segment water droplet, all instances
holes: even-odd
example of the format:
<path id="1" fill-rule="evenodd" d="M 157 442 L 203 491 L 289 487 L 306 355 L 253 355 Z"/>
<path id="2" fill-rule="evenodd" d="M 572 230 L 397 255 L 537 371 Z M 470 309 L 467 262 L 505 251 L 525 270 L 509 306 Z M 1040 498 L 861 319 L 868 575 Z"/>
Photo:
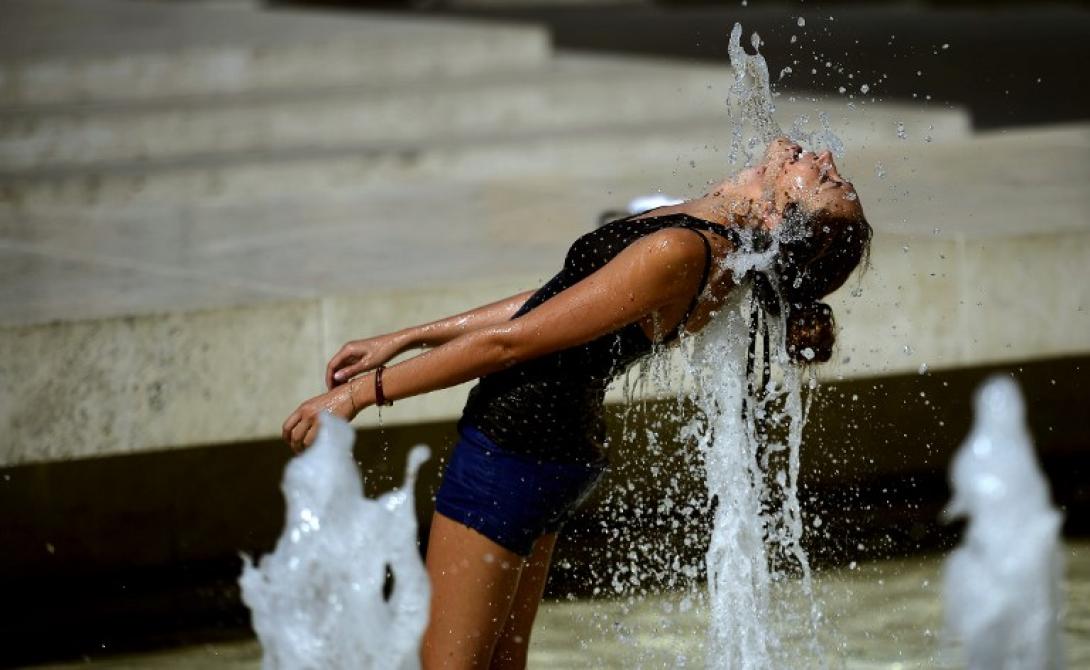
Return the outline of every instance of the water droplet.
<path id="1" fill-rule="evenodd" d="M 918 368 L 918 374 L 923 375 L 927 373 L 928 371 L 928 366 L 926 362 L 920 364 Z"/>
<path id="2" fill-rule="evenodd" d="M 866 94 L 869 92 L 870 88 L 868 84 L 863 84 L 860 88 L 861 93 Z"/>
<path id="3" fill-rule="evenodd" d="M 896 133 L 898 138 L 902 140 L 907 139 L 907 135 L 905 125 L 902 121 L 898 121 L 896 125 Z"/>
<path id="4" fill-rule="evenodd" d="M 803 27 L 807 24 L 804 18 L 800 16 L 797 20 L 797 24 L 799 27 Z"/>

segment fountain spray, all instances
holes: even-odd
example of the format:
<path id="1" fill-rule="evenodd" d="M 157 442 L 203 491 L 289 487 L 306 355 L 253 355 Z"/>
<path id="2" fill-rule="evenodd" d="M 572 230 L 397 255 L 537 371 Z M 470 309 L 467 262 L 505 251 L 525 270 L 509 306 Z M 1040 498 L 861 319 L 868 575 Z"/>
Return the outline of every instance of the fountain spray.
<path id="1" fill-rule="evenodd" d="M 362 482 L 351 453 L 355 434 L 349 424 L 324 412 L 316 442 L 286 466 L 282 486 L 287 508 L 285 528 L 273 552 L 261 558 L 256 567 L 246 555 L 240 582 L 243 602 L 251 609 L 253 625 L 263 649 L 263 670 L 418 669 L 420 642 L 427 623 L 430 587 L 417 547 L 417 526 L 413 502 L 413 486 L 418 468 L 430 456 L 427 447 L 417 446 L 409 453 L 404 485 L 373 500 L 363 497 Z"/>
<path id="2" fill-rule="evenodd" d="M 1048 484 L 1038 465 L 1026 425 L 1022 398 L 1017 384 L 1008 377 L 995 376 L 977 390 L 974 426 L 953 460 L 950 477 L 954 495 L 945 513 L 947 519 L 965 518 L 969 519 L 962 543 L 946 561 L 944 587 L 947 626 L 950 636 L 963 644 L 968 670 L 1061 670 L 1064 666 L 1059 627 L 1061 562 L 1059 538 L 1062 516 L 1052 505 Z"/>

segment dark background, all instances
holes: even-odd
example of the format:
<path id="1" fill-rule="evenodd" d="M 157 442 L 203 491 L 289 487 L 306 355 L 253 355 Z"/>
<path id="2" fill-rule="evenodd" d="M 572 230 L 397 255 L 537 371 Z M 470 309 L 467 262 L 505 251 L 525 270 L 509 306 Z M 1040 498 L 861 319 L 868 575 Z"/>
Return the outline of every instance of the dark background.
<path id="1" fill-rule="evenodd" d="M 766 44 L 763 50 L 774 78 L 785 65 L 794 69 L 779 88 L 786 93 L 806 91 L 835 95 L 840 84 L 857 91 L 859 83 L 870 83 L 869 97 L 885 100 L 910 100 L 937 105 L 956 104 L 969 108 L 976 129 L 1077 121 L 1090 118 L 1087 66 L 1090 61 L 1090 2 L 1055 3 L 934 1 L 930 2 L 771 2 L 756 0 L 709 3 L 693 2 L 661 2 L 647 5 L 592 3 L 563 6 L 458 8 L 436 3 L 323 1 L 294 0 L 273 5 L 337 6 L 347 11 L 400 11 L 432 16 L 457 16 L 488 20 L 525 21 L 548 26 L 557 48 L 697 59 L 728 64 L 727 41 L 733 22 L 741 22 L 747 36 L 756 30 Z M 806 27 L 797 26 L 797 17 L 805 18 Z"/>
<path id="2" fill-rule="evenodd" d="M 1 468 L 0 534 L 5 545 L 0 557 L 0 629 L 9 634 L 0 665 L 115 654 L 121 651 L 249 636 L 248 614 L 238 599 L 239 551 L 258 556 L 272 549 L 285 521 L 279 482 L 291 452 L 277 440 Z M 990 374 L 1013 374 L 1030 400 L 1029 419 L 1039 455 L 1065 517 L 1064 533 L 1071 538 L 1090 535 L 1089 357 L 1081 357 L 825 384 L 820 388 L 804 438 L 801 497 L 808 520 L 819 514 L 825 523 L 806 531 L 806 545 L 815 567 L 948 550 L 957 542 L 959 527 L 940 524 L 938 515 L 950 497 L 945 478 L 950 457 L 969 431 L 973 389 Z M 693 450 L 671 441 L 654 451 L 639 437 L 645 426 L 675 413 L 674 402 L 610 408 L 613 470 L 591 502 L 569 524 L 559 542 L 546 596 L 591 596 L 598 587 L 609 594 L 614 553 L 650 545 L 657 556 L 679 556 L 685 564 L 700 566 L 708 538 L 707 514 L 667 515 L 655 511 L 662 497 L 702 499 L 703 483 L 691 467 Z M 373 496 L 400 483 L 408 450 L 422 442 L 432 446 L 434 457 L 422 470 L 415 497 L 424 539 L 441 466 L 456 437 L 454 421 L 360 431 L 356 454 L 364 472 L 367 492 Z M 682 476 L 676 489 L 662 485 L 666 475 L 653 475 L 652 464 Z M 682 523 L 678 531 L 665 530 L 674 517 Z M 641 562 L 656 559 L 641 549 Z M 623 420 L 632 430 L 621 435 Z"/>

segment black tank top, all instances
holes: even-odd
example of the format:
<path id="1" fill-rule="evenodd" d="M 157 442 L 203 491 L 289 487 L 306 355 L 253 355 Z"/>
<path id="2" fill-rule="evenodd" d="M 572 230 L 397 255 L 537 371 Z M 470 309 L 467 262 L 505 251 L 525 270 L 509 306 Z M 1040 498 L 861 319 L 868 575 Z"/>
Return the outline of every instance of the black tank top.
<path id="1" fill-rule="evenodd" d="M 654 347 L 637 321 L 591 341 L 537 358 L 482 377 L 469 393 L 462 420 L 477 428 L 503 449 L 548 460 L 595 462 L 603 460 L 605 431 L 603 411 L 605 393 L 609 383 Z M 568 250 L 562 270 L 535 292 L 511 318 L 520 317 L 601 268 L 634 241 L 665 228 L 682 228 L 714 232 L 727 237 L 738 246 L 737 234 L 723 226 L 682 213 L 637 219 L 630 217 L 613 221 L 578 238 Z M 676 338 L 695 307 L 705 287 L 711 264 L 711 247 L 703 234 L 696 233 L 705 244 L 705 264 L 700 286 L 681 321 L 663 342 Z"/>

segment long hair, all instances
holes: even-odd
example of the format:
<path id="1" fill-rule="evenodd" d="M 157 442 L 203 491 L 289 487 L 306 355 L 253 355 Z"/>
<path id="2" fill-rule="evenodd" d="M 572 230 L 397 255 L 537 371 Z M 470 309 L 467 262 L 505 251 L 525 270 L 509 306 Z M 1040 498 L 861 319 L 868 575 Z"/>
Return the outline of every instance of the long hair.
<path id="1" fill-rule="evenodd" d="M 754 297 L 766 313 L 776 316 L 785 310 L 787 354 L 798 363 L 826 362 L 831 358 L 836 338 L 832 308 L 818 300 L 843 285 L 853 270 L 869 257 L 872 228 L 862 215 L 851 217 L 833 214 L 827 210 L 804 213 L 797 205 L 792 204 L 785 210 L 783 227 L 779 235 L 779 251 L 768 271 L 755 273 L 754 282 Z"/>

